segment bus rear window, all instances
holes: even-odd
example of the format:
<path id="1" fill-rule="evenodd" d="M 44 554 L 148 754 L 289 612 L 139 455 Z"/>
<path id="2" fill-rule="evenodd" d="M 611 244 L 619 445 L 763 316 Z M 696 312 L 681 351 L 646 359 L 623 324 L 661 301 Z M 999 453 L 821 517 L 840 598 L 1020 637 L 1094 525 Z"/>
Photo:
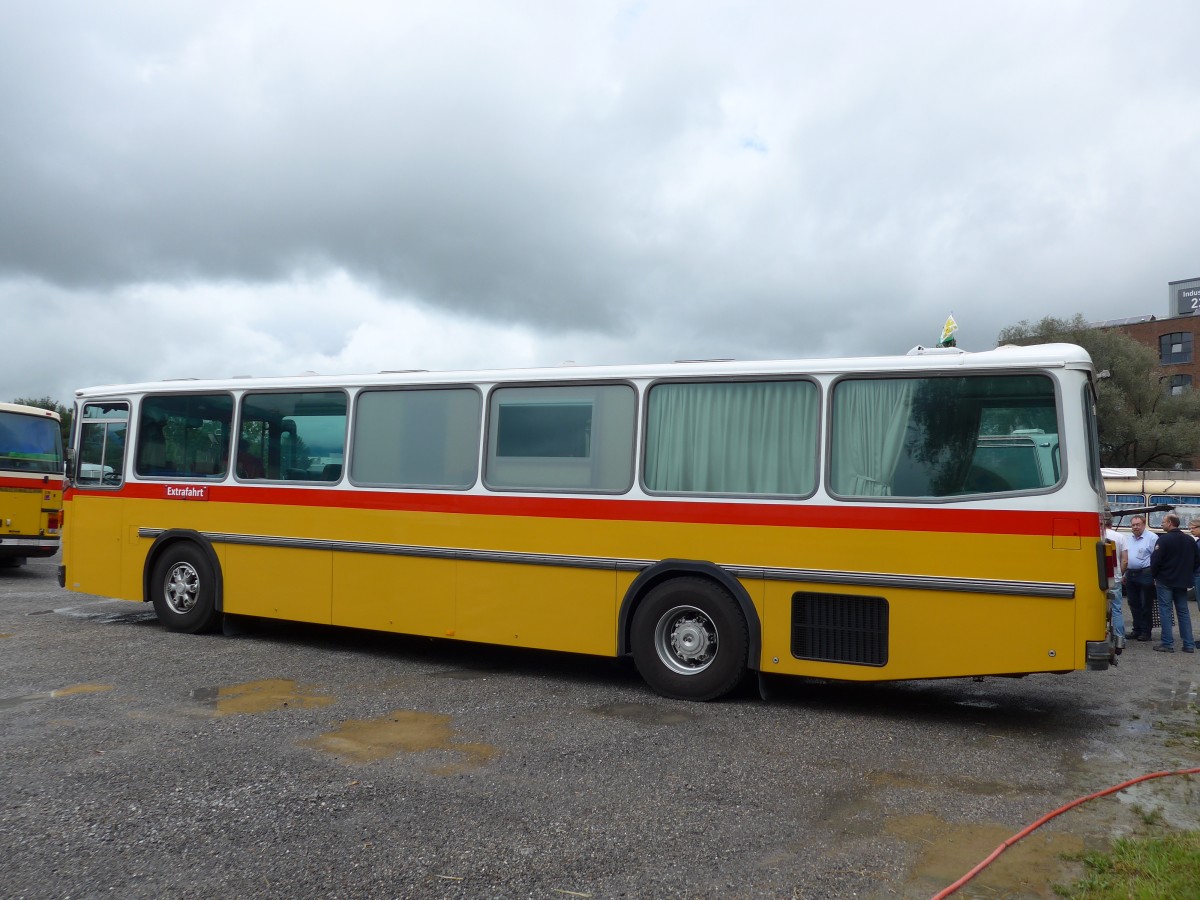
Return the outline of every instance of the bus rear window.
<path id="1" fill-rule="evenodd" d="M 885 497 L 934 498 L 1048 489 L 1062 480 L 1057 403 L 1053 381 L 1045 375 L 979 375 L 959 377 L 845 379 L 834 386 L 831 415 L 830 491 L 843 497 Z"/>

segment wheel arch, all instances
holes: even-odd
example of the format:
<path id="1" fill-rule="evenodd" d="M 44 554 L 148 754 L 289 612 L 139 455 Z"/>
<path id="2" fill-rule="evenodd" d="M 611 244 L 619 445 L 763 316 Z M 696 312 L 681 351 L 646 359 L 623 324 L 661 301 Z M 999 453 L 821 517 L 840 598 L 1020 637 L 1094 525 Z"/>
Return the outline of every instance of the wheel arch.
<path id="1" fill-rule="evenodd" d="M 170 529 L 163 532 L 156 537 L 147 553 L 143 568 L 143 602 L 152 602 L 151 580 L 156 566 L 163 553 L 171 547 L 183 543 L 191 544 L 201 551 L 211 566 L 215 581 L 214 588 L 214 604 L 217 612 L 223 612 L 223 574 L 219 559 L 211 542 L 199 532 L 188 529 Z"/>
<path id="2" fill-rule="evenodd" d="M 665 559 L 653 564 L 638 575 L 625 593 L 619 613 L 617 655 L 623 657 L 631 655 L 631 630 L 634 614 L 647 593 L 659 584 L 680 576 L 702 577 L 717 584 L 731 594 L 739 606 L 747 625 L 748 641 L 747 669 L 756 670 L 760 669 L 761 643 L 761 623 L 757 610 L 744 586 L 730 573 L 718 565 L 707 561 L 676 559 Z"/>

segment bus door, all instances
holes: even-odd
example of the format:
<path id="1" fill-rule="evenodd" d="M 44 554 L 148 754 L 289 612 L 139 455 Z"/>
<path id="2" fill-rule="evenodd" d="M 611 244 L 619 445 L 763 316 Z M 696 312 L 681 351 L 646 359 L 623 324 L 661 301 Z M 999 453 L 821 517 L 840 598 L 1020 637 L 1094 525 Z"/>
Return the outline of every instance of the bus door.
<path id="1" fill-rule="evenodd" d="M 129 404 L 124 401 L 86 402 L 80 412 L 80 423 L 69 504 L 65 519 L 64 560 L 68 588 L 111 597 L 127 596 L 121 585 L 124 505 L 121 501 L 120 490 L 125 481 Z M 79 574 L 84 572 L 88 574 L 84 584 Z"/>

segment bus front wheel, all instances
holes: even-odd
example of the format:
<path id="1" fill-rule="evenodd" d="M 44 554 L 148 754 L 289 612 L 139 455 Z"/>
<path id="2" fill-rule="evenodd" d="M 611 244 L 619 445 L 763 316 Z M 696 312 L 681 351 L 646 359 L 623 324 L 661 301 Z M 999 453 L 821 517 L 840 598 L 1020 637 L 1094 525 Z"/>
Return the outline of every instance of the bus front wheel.
<path id="1" fill-rule="evenodd" d="M 651 688 L 665 697 L 697 701 L 712 700 L 728 694 L 740 683 L 745 674 L 748 660 L 748 629 L 741 611 L 728 591 L 713 582 L 701 578 L 683 577 L 662 583 L 651 589 L 636 611 L 632 622 L 631 647 L 638 671 Z"/>
<path id="2" fill-rule="evenodd" d="M 212 630 L 220 618 L 216 608 L 216 577 L 210 564 L 201 550 L 192 543 L 176 543 L 165 549 L 155 565 L 151 583 L 152 600 L 158 619 L 168 630 L 185 633 L 197 633 Z"/>

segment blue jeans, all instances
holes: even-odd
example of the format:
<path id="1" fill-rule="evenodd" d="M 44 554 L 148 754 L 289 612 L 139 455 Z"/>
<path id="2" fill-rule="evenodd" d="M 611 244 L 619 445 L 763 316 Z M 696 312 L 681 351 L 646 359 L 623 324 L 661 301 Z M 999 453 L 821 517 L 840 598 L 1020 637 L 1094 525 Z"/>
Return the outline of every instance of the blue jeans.
<path id="1" fill-rule="evenodd" d="M 1125 636 L 1125 629 L 1124 625 L 1122 589 L 1120 582 L 1118 582 L 1113 592 L 1113 598 L 1110 604 L 1110 611 L 1111 627 L 1113 635 L 1123 639 Z"/>
<path id="2" fill-rule="evenodd" d="M 1185 649 L 1195 649 L 1195 644 L 1187 601 L 1187 588 L 1173 587 L 1159 585 L 1157 589 L 1161 624 L 1161 644 L 1166 647 L 1173 647 L 1172 624 L 1173 626 L 1172 607 L 1178 616 L 1181 640 Z"/>

